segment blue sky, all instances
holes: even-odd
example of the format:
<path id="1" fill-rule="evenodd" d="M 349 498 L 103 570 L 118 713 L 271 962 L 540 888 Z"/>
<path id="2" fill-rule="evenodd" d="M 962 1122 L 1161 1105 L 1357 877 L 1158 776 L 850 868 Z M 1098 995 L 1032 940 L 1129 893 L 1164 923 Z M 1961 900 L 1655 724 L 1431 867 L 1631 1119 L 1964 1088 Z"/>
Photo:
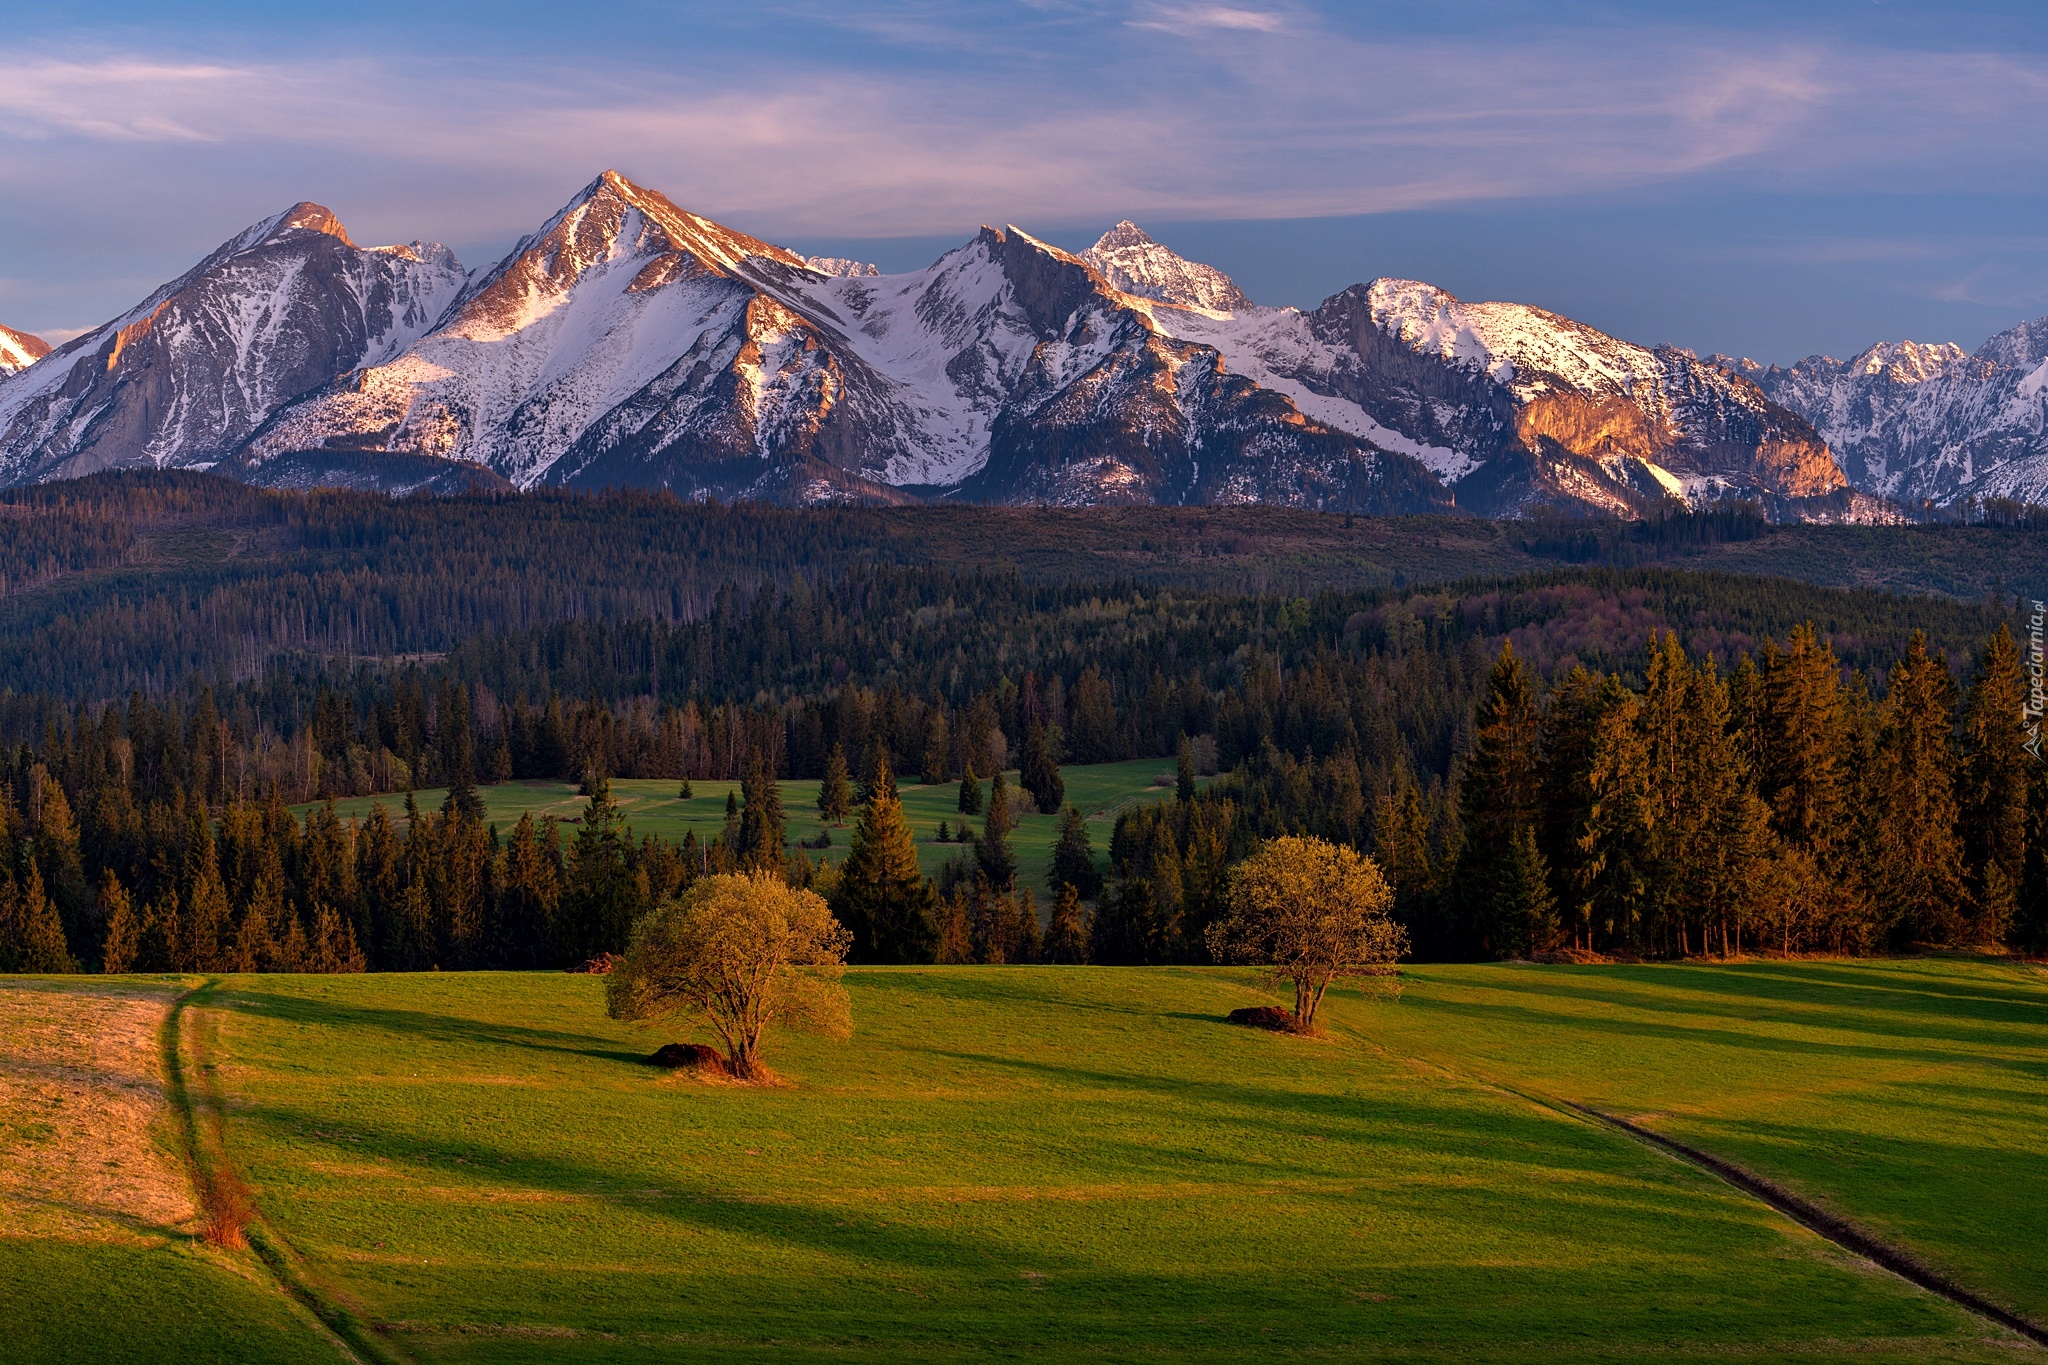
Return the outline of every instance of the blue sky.
<path id="1" fill-rule="evenodd" d="M 58 2 L 11 14 L 0 40 L 0 322 L 60 338 L 111 316 L 247 223 L 303 198 L 335 208 L 359 241 L 443 240 L 471 266 L 486 264 L 607 165 L 701 212 L 798 248 L 915 267 L 987 222 L 1010 222 L 1076 247 L 1122 216 L 1232 273 L 1259 302 L 1304 305 L 1375 274 L 1422 277 L 1464 296 L 1535 302 L 1631 338 L 1784 361 L 1900 337 L 1975 343 L 2048 308 L 2048 4 L 1862 0 L 1693 3 L 1469 0 L 1339 5 L 1287 0 L 1008 0 L 526 3 L 363 0 L 349 4 Z"/>

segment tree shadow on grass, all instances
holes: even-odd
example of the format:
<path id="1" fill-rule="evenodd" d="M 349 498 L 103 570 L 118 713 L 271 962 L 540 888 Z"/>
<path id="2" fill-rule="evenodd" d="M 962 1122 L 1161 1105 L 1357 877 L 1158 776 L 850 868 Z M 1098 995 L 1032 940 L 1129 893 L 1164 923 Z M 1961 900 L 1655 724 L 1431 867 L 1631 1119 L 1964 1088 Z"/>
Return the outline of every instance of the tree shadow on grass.
<path id="1" fill-rule="evenodd" d="M 345 1030 L 380 1030 L 414 1041 L 462 1045 L 488 1045 L 638 1064 L 645 1062 L 645 1053 L 622 1049 L 618 1039 L 589 1034 L 486 1021 L 429 1012 L 353 1004 L 293 993 L 270 993 L 238 985 L 223 985 L 209 996 L 205 1007 L 233 1011 L 273 1020 Z"/>
<path id="2" fill-rule="evenodd" d="M 1726 1002 L 1731 995 L 1784 1005 L 1782 998 L 1727 982 L 1685 982 L 1674 975 L 1668 985 L 1697 992 L 1685 999 L 1663 999 L 1632 991 L 1596 986 L 1585 980 L 1505 973 L 1482 984 L 1484 989 L 1610 1007 L 1618 1013 L 1595 1016 L 1456 999 L 1422 990 L 1404 996 L 1404 1007 L 1504 1018 L 1558 1028 L 1715 1042 L 1754 1050 L 1982 1064 L 2033 1073 L 2048 1063 L 2048 1050 L 2038 1064 L 2012 1055 L 2015 1039 L 2009 1030 L 1958 1028 L 1933 1011 L 1918 1012 L 1910 1022 L 1868 1018 L 1847 1001 L 1836 1001 L 1828 1014 L 1785 1013 L 1759 1019 L 1742 1006 Z M 1715 1027 L 1704 1023 L 1678 1025 L 1626 1019 L 1626 1013 L 1673 1015 L 1839 1034 L 1854 1033 L 1921 1044 L 1943 1042 L 1992 1048 L 2004 1053 L 1953 1051 L 1880 1043 L 1835 1042 Z M 1671 969 L 1673 974 L 1687 970 L 1709 978 L 1719 977 L 1719 968 Z"/>

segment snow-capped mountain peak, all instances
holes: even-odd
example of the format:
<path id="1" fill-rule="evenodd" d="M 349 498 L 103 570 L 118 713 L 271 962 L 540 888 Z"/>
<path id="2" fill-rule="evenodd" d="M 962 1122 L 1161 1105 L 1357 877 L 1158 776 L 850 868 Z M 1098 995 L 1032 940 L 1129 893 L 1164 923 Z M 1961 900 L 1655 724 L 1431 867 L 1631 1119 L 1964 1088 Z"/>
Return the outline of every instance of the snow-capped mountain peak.
<path id="1" fill-rule="evenodd" d="M 24 369 L 49 353 L 51 349 L 42 339 L 33 335 L 0 326 L 0 378 Z"/>
<path id="2" fill-rule="evenodd" d="M 0 480 L 11 482 L 88 473 L 108 467 L 210 465 L 234 449 L 282 403 L 348 369 L 388 358 L 428 331 L 463 284 L 465 274 L 445 249 L 422 243 L 401 250 L 356 248 L 336 216 L 317 204 L 301 203 L 247 228 L 124 315 L 74 339 L 0 388 Z"/>
<path id="3" fill-rule="evenodd" d="M 1227 275 L 1211 266 L 1190 261 L 1157 242 L 1135 223 L 1124 219 L 1079 256 L 1119 290 L 1135 296 L 1182 307 L 1227 313 L 1251 307 L 1250 301 Z"/>

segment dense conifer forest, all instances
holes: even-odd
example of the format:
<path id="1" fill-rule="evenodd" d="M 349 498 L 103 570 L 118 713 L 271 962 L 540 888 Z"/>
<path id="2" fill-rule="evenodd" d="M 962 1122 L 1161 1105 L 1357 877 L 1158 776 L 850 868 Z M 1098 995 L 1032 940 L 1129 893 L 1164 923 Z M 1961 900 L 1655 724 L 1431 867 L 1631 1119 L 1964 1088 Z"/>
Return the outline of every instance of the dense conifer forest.
<path id="1" fill-rule="evenodd" d="M 635 915 L 710 870 L 771 865 L 827 894 L 867 960 L 1200 961 L 1233 864 L 1281 833 L 1315 833 L 1376 855 L 1419 956 L 1883 951 L 1923 944 L 2040 944 L 2048 898 L 2048 788 L 2026 743 L 2019 610 L 2041 534 L 2026 526 L 1904 528 L 1835 545 L 1851 580 L 1993 544 L 2013 577 L 1952 596 L 1907 596 L 1698 569 L 1688 556 L 1780 537 L 1742 507 L 1641 525 L 1376 523 L 1258 509 L 1140 509 L 1103 515 L 692 507 L 641 495 L 423 500 L 265 493 L 199 477 L 125 476 L 12 493 L 0 563 L 0 826 L 0 969 L 389 969 L 567 966 L 620 949 Z M 1125 811 L 1100 851 L 1071 811 L 1049 885 L 1018 887 L 1006 829 L 1017 809 L 1061 810 L 1059 766 L 1153 757 L 1183 769 L 1175 799 Z M 725 834 L 701 847 L 635 838 L 607 793 L 610 777 L 741 780 Z M 974 844 L 938 882 L 923 879 L 894 795 L 897 780 L 948 784 L 1005 773 L 985 807 L 962 812 Z M 788 847 L 776 779 L 823 779 L 855 823 L 852 851 L 830 863 Z M 478 786 L 524 777 L 581 781 L 589 802 L 578 824 L 491 825 Z M 288 806 L 375 792 L 392 800 L 363 822 Z M 407 791 L 449 788 L 440 809 L 415 810 Z M 1779 545 L 1795 566 L 1811 540 Z"/>

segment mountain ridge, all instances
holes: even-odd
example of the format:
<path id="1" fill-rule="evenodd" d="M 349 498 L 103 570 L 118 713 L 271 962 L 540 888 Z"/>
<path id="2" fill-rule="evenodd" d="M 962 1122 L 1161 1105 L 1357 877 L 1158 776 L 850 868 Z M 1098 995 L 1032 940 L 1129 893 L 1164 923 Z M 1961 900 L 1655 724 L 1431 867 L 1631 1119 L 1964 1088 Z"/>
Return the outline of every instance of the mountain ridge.
<path id="1" fill-rule="evenodd" d="M 1422 281 L 1377 277 L 1304 309 L 1258 306 L 1223 272 L 1181 256 L 1126 219 L 1079 252 L 1064 251 L 1014 225 L 985 228 L 923 269 L 886 275 L 862 261 L 805 255 L 717 222 L 607 169 L 491 267 L 470 274 L 436 245 L 359 248 L 335 214 L 308 200 L 250 226 L 138 306 L 0 381 L 0 484 L 130 466 L 208 467 L 252 482 L 390 478 L 392 488 L 470 486 L 458 465 L 518 487 L 658 486 L 689 496 L 804 502 L 963 500 L 1071 505 L 1260 502 L 1364 512 L 1453 510 L 1512 517 L 1546 509 L 1641 517 L 1667 501 L 1752 497 L 1782 520 L 1886 520 L 1898 516 L 1881 498 L 1913 493 L 1822 398 L 1848 381 L 1927 390 L 1984 370 L 2025 399 L 2041 386 L 2012 358 L 1907 344 L 1789 370 L 1628 342 L 1527 304 L 1465 301 Z M 2027 333 L 2007 345 L 2020 358 L 2043 349 Z M 1985 484 L 1975 465 L 1953 488 Z"/>

